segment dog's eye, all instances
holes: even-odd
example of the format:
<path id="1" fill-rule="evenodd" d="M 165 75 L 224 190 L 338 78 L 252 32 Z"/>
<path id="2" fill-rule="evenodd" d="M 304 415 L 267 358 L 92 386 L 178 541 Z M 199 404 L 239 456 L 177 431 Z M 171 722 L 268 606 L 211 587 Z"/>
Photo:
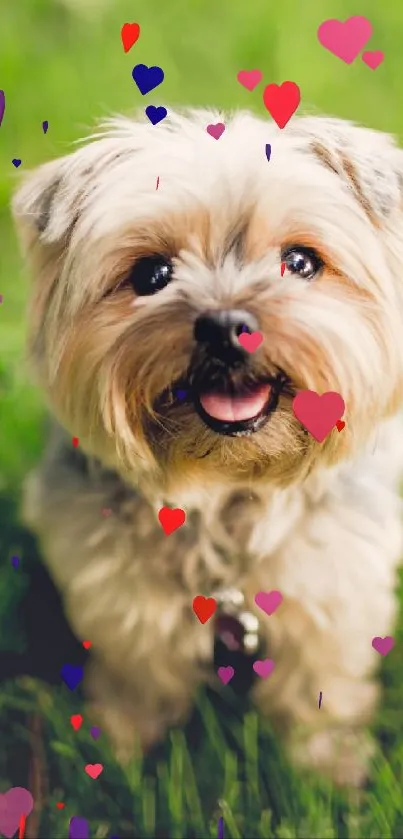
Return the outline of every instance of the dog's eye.
<path id="1" fill-rule="evenodd" d="M 135 293 L 139 296 L 147 296 L 152 295 L 165 288 L 172 278 L 173 268 L 172 263 L 166 258 L 159 256 L 151 256 L 140 259 L 134 266 L 130 273 L 128 280 L 132 286 Z"/>
<path id="2" fill-rule="evenodd" d="M 305 279 L 310 279 L 314 277 L 322 267 L 323 263 L 319 256 L 313 250 L 297 246 L 292 248 L 288 248 L 281 256 L 282 263 L 285 263 L 286 267 L 290 273 L 295 274 Z"/>

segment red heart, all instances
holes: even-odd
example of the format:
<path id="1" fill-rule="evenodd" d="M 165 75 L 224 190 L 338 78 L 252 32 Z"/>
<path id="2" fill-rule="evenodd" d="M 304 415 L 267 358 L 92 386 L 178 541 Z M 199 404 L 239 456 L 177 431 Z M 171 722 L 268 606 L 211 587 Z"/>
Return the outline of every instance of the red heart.
<path id="1" fill-rule="evenodd" d="M 241 333 L 238 337 L 239 342 L 246 351 L 250 353 L 254 352 L 260 346 L 263 341 L 264 337 L 260 330 L 252 333 Z"/>
<path id="2" fill-rule="evenodd" d="M 126 23 L 122 26 L 121 33 L 121 38 L 125 53 L 127 53 L 136 42 L 138 40 L 140 33 L 140 26 L 136 23 Z"/>
<path id="3" fill-rule="evenodd" d="M 79 438 L 75 437 L 72 438 L 72 443 L 74 447 L 78 447 L 79 443 Z"/>
<path id="4" fill-rule="evenodd" d="M 70 717 L 70 721 L 75 731 L 79 730 L 83 722 L 83 718 L 82 715 L 78 714 L 77 715 L 73 715 Z"/>
<path id="5" fill-rule="evenodd" d="M 336 423 L 336 427 L 339 432 L 345 427 L 345 422 L 341 420 L 338 420 Z"/>
<path id="6" fill-rule="evenodd" d="M 57 808 L 59 809 L 63 809 L 65 806 L 65 804 L 61 802 L 57 802 L 56 805 Z"/>
<path id="7" fill-rule="evenodd" d="M 85 641 L 83 641 L 82 644 L 83 647 L 88 650 L 92 645 L 92 642 L 87 640 Z"/>
<path id="8" fill-rule="evenodd" d="M 300 90 L 297 84 L 291 81 L 286 81 L 279 85 L 273 83 L 267 85 L 263 93 L 263 100 L 266 108 L 280 129 L 283 129 L 299 106 L 301 97 Z"/>
<path id="9" fill-rule="evenodd" d="M 102 772 L 104 767 L 102 766 L 104 765 L 97 763 L 99 764 L 89 764 L 85 766 L 85 771 L 92 779 L 96 779 Z"/>
<path id="10" fill-rule="evenodd" d="M 158 519 L 166 535 L 169 535 L 184 524 L 186 519 L 186 515 L 185 511 L 179 508 L 174 508 L 162 507 L 158 513 Z"/>
<path id="11" fill-rule="evenodd" d="M 217 608 L 217 602 L 213 597 L 207 598 L 201 595 L 197 595 L 193 600 L 192 606 L 194 612 L 202 624 L 206 623 L 212 616 L 215 612 Z"/>

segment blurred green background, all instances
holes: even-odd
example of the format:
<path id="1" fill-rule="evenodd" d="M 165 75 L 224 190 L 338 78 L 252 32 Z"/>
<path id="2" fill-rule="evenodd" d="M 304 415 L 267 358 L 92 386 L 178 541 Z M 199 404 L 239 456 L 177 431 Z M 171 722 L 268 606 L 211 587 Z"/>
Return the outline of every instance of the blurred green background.
<path id="1" fill-rule="evenodd" d="M 43 437 L 41 398 L 31 384 L 24 357 L 24 314 L 28 289 L 9 215 L 9 197 L 22 172 L 50 158 L 67 153 L 71 142 L 91 130 L 96 119 L 115 112 L 128 113 L 147 104 L 183 105 L 251 108 L 270 119 L 262 103 L 263 84 L 293 80 L 301 87 L 302 111 L 332 114 L 403 136 L 403 111 L 401 107 L 403 4 L 397 0 L 381 4 L 366 0 L 355 5 L 345 0 L 311 2 L 258 0 L 10 0 L 0 5 L 0 86 L 6 93 L 6 110 L 0 132 L 0 415 L 0 648 L 18 647 L 19 620 L 18 601 L 24 586 L 24 571 L 18 576 L 10 566 L 10 556 L 17 551 L 23 559 L 25 539 L 19 528 L 16 512 L 21 479 L 40 453 Z M 205 735 L 197 749 L 187 746 L 181 733 L 168 737 L 166 752 L 147 774 L 145 764 L 138 758 L 126 773 L 115 767 L 105 745 L 95 745 L 84 731 L 74 734 L 67 719 L 80 708 L 75 699 L 26 679 L 0 688 L 0 790 L 22 782 L 20 765 L 7 759 L 18 743 L 28 745 L 39 713 L 42 729 L 33 736 L 41 755 L 39 774 L 45 777 L 32 836 L 67 836 L 67 815 L 81 814 L 91 820 L 92 836 L 104 837 L 118 831 L 120 837 L 135 836 L 216 836 L 218 814 L 225 813 L 225 839 L 254 836 L 287 839 L 295 837 L 403 837 L 402 656 L 399 643 L 383 665 L 384 701 L 375 724 L 379 747 L 369 787 L 359 798 L 337 793 L 321 779 L 294 776 L 277 747 L 269 727 L 250 712 L 235 724 L 223 720 L 202 696 L 200 706 Z M 343 20 L 356 13 L 370 18 L 374 33 L 366 49 L 384 50 L 385 62 L 373 72 L 358 58 L 350 67 L 324 49 L 317 40 L 317 27 L 329 17 Z M 135 63 L 157 64 L 165 70 L 164 84 L 143 100 L 132 80 L 131 71 Z M 127 55 L 123 50 L 119 33 L 123 23 L 136 21 L 141 25 L 140 39 Z M 239 69 L 261 68 L 265 81 L 250 94 L 236 80 Z M 104 761 L 107 770 L 96 783 L 82 774 L 84 762 Z M 67 801 L 66 815 L 54 811 L 57 799 Z M 15 171 L 11 158 L 22 158 L 22 166 Z M 42 121 L 50 122 L 46 136 L 42 132 Z"/>

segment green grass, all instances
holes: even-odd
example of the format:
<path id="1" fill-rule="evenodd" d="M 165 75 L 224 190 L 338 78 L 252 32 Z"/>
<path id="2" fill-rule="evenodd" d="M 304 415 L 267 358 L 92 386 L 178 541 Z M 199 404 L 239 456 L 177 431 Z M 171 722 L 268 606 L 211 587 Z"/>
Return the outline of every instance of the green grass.
<path id="1" fill-rule="evenodd" d="M 69 144 L 92 127 L 95 119 L 111 112 L 128 112 L 144 103 L 130 76 L 134 63 L 159 64 L 165 71 L 164 85 L 146 101 L 156 104 L 216 105 L 224 108 L 249 107 L 264 115 L 260 87 L 250 94 L 235 81 L 238 69 L 262 68 L 266 82 L 290 79 L 301 85 L 303 110 L 334 114 L 403 136 L 403 110 L 401 106 L 403 4 L 395 0 L 382 4 L 365 0 L 353 8 L 348 0 L 314 3 L 226 0 L 111 0 L 92 15 L 71 13 L 55 0 L 22 0 L 3 4 L 0 13 L 0 87 L 6 91 L 6 111 L 0 134 L 0 325 L 0 649 L 21 649 L 25 645 L 17 608 L 25 587 L 24 558 L 26 538 L 19 528 L 16 513 L 21 478 L 40 453 L 43 440 L 41 399 L 31 384 L 23 358 L 24 316 L 27 287 L 8 213 L 9 196 L 20 172 L 68 151 Z M 0 790 L 23 783 L 27 769 L 30 728 L 39 721 L 43 779 L 38 837 L 66 837 L 69 817 L 79 814 L 91 820 L 91 837 L 216 837 L 218 815 L 224 814 L 226 839 L 244 837 L 376 839 L 403 837 L 403 689 L 399 674 L 403 672 L 403 625 L 401 621 L 397 645 L 383 664 L 384 698 L 375 726 L 379 747 L 369 785 L 360 797 L 339 793 L 317 776 L 293 774 L 269 728 L 249 709 L 244 717 L 237 706 L 229 723 L 228 708 L 202 693 L 199 698 L 197 746 L 179 730 L 171 734 L 156 760 L 144 762 L 137 758 L 125 774 L 114 762 L 101 738 L 96 744 L 88 735 L 88 723 L 75 733 L 68 719 L 81 708 L 81 701 L 62 686 L 55 691 L 29 679 L 0 686 Z M 374 73 L 359 60 L 349 67 L 321 48 L 316 39 L 317 26 L 328 17 L 344 19 L 353 14 L 368 15 L 375 31 L 369 49 L 383 49 L 385 61 Z M 139 41 L 127 56 L 119 43 L 121 24 L 136 20 L 143 30 Z M 106 769 L 97 781 L 87 778 L 83 767 L 87 762 L 103 762 Z M 14 552 L 21 556 L 21 571 L 16 573 L 8 561 Z M 16 156 L 24 162 L 17 173 L 10 162 Z M 42 135 L 42 120 L 49 120 L 49 133 Z M 59 812 L 55 801 L 65 801 L 66 809 Z"/>

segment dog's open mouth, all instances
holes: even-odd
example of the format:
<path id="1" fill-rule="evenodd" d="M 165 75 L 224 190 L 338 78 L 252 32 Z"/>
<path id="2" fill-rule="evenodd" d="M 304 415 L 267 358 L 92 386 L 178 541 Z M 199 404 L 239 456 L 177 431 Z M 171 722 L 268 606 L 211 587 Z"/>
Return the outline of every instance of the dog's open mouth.
<path id="1" fill-rule="evenodd" d="M 195 390 L 194 395 L 194 406 L 199 416 L 206 425 L 217 433 L 229 436 L 241 436 L 250 434 L 261 428 L 267 421 L 271 412 L 275 409 L 278 399 L 278 392 L 272 384 L 267 382 L 258 384 L 210 390 Z"/>

